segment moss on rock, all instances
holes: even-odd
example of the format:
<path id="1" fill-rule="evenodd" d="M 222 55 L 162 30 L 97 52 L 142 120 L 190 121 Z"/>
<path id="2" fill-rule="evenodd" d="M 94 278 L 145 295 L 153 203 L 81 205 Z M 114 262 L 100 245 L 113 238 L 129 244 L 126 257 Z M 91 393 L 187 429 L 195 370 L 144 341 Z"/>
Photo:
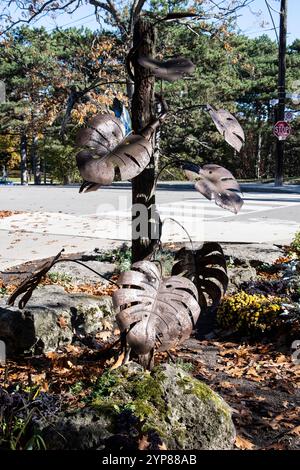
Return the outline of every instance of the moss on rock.
<path id="1" fill-rule="evenodd" d="M 115 423 L 116 417 L 125 410 L 130 410 L 135 417 L 139 419 L 142 433 L 155 430 L 170 449 L 203 449 L 207 448 L 224 449 L 232 447 L 235 434 L 230 409 L 223 399 L 205 384 L 192 377 L 180 367 L 167 364 L 156 368 L 150 373 L 135 363 L 131 363 L 116 370 L 106 372 L 99 378 L 89 399 L 90 406 L 107 413 L 111 412 Z M 113 426 L 114 433 L 119 431 Z"/>
<path id="2" fill-rule="evenodd" d="M 49 449 L 57 448 L 58 433 L 64 440 L 60 442 L 61 446 L 68 449 L 82 449 L 129 450 L 138 449 L 139 440 L 146 435 L 151 449 L 158 449 L 163 442 L 168 449 L 180 450 L 197 449 L 230 449 L 234 443 L 235 432 L 231 417 L 230 409 L 223 399 L 206 385 L 192 377 L 179 366 L 167 364 L 157 367 L 150 373 L 134 362 L 113 371 L 107 371 L 98 379 L 85 403 L 85 408 L 59 418 L 48 426 L 46 436 L 49 441 L 45 443 Z M 51 441 L 51 429 L 55 434 L 55 439 Z"/>

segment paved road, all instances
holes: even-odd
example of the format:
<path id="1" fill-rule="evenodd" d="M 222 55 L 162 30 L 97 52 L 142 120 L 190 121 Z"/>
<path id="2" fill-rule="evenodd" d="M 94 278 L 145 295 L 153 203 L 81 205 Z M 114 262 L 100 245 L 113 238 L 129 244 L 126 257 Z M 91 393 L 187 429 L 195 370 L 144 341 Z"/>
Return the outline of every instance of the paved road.
<path id="1" fill-rule="evenodd" d="M 128 185 L 119 185 L 109 188 L 104 188 L 94 193 L 78 194 L 78 187 L 0 187 L 0 210 L 16 210 L 25 212 L 0 220 L 0 271 L 21 262 L 52 255 L 64 246 L 67 252 L 86 251 L 112 247 L 130 239 L 130 189 Z M 300 226 L 300 188 L 290 188 L 291 192 L 275 190 L 271 187 L 249 186 L 244 189 L 244 205 L 239 215 L 234 215 L 227 211 L 223 210 L 194 191 L 192 185 L 182 184 L 163 184 L 158 191 L 157 202 L 162 219 L 171 218 L 178 220 L 188 231 L 194 241 L 211 240 L 234 242 L 288 243 Z M 182 229 L 172 221 L 166 221 L 164 226 L 163 241 L 171 240 L 178 241 L 186 240 L 186 236 Z"/>

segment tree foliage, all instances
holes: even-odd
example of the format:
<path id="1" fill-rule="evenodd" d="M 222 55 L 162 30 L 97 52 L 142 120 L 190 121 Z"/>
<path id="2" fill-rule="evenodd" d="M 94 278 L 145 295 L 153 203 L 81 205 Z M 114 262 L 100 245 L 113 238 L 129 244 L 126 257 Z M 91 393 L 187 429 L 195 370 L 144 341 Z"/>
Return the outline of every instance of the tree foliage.
<path id="1" fill-rule="evenodd" d="M 80 125 L 97 112 L 108 112 L 115 96 L 127 104 L 125 80 L 128 92 L 128 79 L 124 65 L 124 59 L 130 45 L 134 17 L 142 8 L 155 18 L 160 41 L 156 59 L 171 59 L 175 56 L 185 56 L 197 66 L 192 79 L 179 80 L 174 83 L 158 83 L 157 92 L 163 91 L 172 112 L 160 134 L 160 145 L 163 166 L 171 155 L 199 163 L 212 162 L 226 166 L 240 178 L 272 177 L 274 170 L 274 146 L 276 141 L 272 134 L 276 108 L 269 101 L 277 97 L 277 78 L 278 68 L 277 45 L 266 36 L 254 39 L 235 34 L 234 23 L 236 14 L 247 1 L 223 2 L 224 10 L 220 10 L 209 1 L 198 2 L 153 0 L 149 4 L 142 1 L 102 2 L 91 0 L 87 2 L 95 7 L 97 15 L 102 15 L 112 28 L 110 32 L 93 32 L 82 29 L 56 30 L 49 32 L 42 28 L 30 28 L 26 24 L 43 12 L 57 14 L 77 8 L 82 2 L 60 0 L 55 2 L 16 1 L 20 17 L 11 18 L 5 1 L 1 8 L 0 21 L 3 33 L 0 42 L 0 80 L 5 80 L 8 100 L 0 106 L 0 135 L 11 134 L 17 154 L 21 134 L 27 135 L 29 156 L 33 141 L 38 138 L 39 155 L 46 155 L 42 150 L 44 144 L 48 148 L 53 137 L 56 150 L 60 140 L 66 139 L 68 145 L 72 144 L 71 127 Z M 225 108 L 237 115 L 246 133 L 246 144 L 238 159 L 231 148 L 226 144 L 201 106 L 209 103 L 217 108 Z M 299 39 L 288 48 L 287 63 L 288 92 L 299 92 L 300 75 L 299 70 L 300 52 Z M 300 167 L 297 156 L 299 120 L 295 112 L 293 132 L 286 145 L 286 176 L 300 175 Z M 197 15 L 197 20 L 187 19 L 168 22 L 159 21 L 172 11 L 180 15 L 184 8 Z M 11 151 L 0 154 L 7 165 L 11 154 L 10 167 L 18 166 L 18 158 Z M 180 176 L 178 172 L 163 172 L 163 177 L 172 178 Z M 287 106 L 298 112 L 300 105 L 289 101 Z M 47 167 L 53 172 L 52 157 L 48 160 Z"/>
<path id="2" fill-rule="evenodd" d="M 41 141 L 45 140 L 45 146 L 48 147 L 52 136 L 54 140 L 53 145 L 57 149 L 57 139 L 64 137 L 69 127 L 80 125 L 86 117 L 98 111 L 106 111 L 116 96 L 123 98 L 123 89 L 117 84 L 122 82 L 122 45 L 109 33 L 99 35 L 90 31 L 73 29 L 48 33 L 44 28 L 36 29 L 24 27 L 12 31 L 0 44 L 0 80 L 5 80 L 7 101 L 0 106 L 0 134 L 4 136 L 10 134 L 19 140 L 22 135 L 26 136 L 30 148 L 32 140 L 37 139 L 41 150 Z"/>
<path id="3" fill-rule="evenodd" d="M 206 33 L 202 25 L 194 26 L 192 31 L 183 26 L 171 30 L 163 25 L 164 30 L 163 39 L 160 50 L 162 55 L 183 55 L 192 60 L 197 67 L 192 80 L 179 81 L 174 84 L 163 84 L 164 95 L 171 102 L 170 107 L 174 114 L 167 121 L 161 133 L 161 148 L 164 155 L 163 165 L 170 154 L 175 154 L 182 158 L 194 159 L 195 163 L 205 163 L 213 161 L 217 164 L 221 164 L 233 171 L 238 178 L 272 177 L 274 172 L 274 154 L 273 150 L 276 140 L 272 133 L 275 117 L 276 107 L 269 102 L 277 96 L 278 52 L 276 43 L 266 36 L 253 39 L 235 33 L 229 29 L 224 28 L 214 37 Z M 233 151 L 215 131 L 213 124 L 201 106 L 209 102 L 217 108 L 223 107 L 236 114 L 246 133 L 246 145 L 237 159 Z M 293 126 L 293 135 L 287 142 L 286 175 L 300 174 L 300 167 L 296 161 L 298 118 L 299 106 L 288 100 L 288 107 L 296 111 Z M 300 77 L 299 68 L 300 57 L 297 42 L 288 49 L 287 66 L 287 92 L 299 91 L 300 87 L 295 86 Z M 174 172 L 168 176 L 174 179 Z"/>

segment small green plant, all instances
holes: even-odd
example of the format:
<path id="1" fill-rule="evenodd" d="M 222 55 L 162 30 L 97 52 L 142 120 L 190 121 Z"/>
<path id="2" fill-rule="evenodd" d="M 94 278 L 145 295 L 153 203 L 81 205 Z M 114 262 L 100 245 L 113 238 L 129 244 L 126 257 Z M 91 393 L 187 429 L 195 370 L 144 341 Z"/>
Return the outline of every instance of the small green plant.
<path id="1" fill-rule="evenodd" d="M 160 261 L 162 268 L 162 272 L 163 276 L 170 276 L 171 274 L 174 263 L 175 256 L 173 251 L 166 249 L 164 249 L 157 252 L 156 257 L 156 261 Z"/>
<path id="2" fill-rule="evenodd" d="M 80 381 L 77 382 L 70 387 L 70 393 L 74 395 L 76 395 L 80 393 L 84 388 L 84 384 Z"/>
<path id="3" fill-rule="evenodd" d="M 228 258 L 226 265 L 227 263 L 227 268 L 230 269 L 228 268 L 233 268 L 235 267 L 235 263 L 233 258 L 230 256 L 229 259 Z"/>
<path id="4" fill-rule="evenodd" d="M 49 279 L 53 284 L 69 285 L 72 281 L 72 276 L 68 274 L 64 273 L 56 272 L 51 272 L 47 275 Z"/>
<path id="5" fill-rule="evenodd" d="M 282 309 L 281 305 L 282 299 L 276 297 L 257 294 L 252 295 L 242 291 L 231 296 L 226 296 L 223 301 L 218 310 L 217 319 L 221 327 L 226 328 L 233 328 L 237 330 L 245 332 L 269 330 L 279 324 L 280 320 L 279 315 L 281 313 Z"/>
<path id="6" fill-rule="evenodd" d="M 120 248 L 115 249 L 101 252 L 96 259 L 97 261 L 113 263 L 117 264 L 117 272 L 123 272 L 129 270 L 131 266 L 131 259 L 132 261 L 131 253 L 131 249 L 128 245 L 124 243 Z"/>
<path id="7" fill-rule="evenodd" d="M 32 411 L 26 412 L 24 417 L 18 417 L 13 413 L 9 415 L 0 417 L 0 449 L 21 450 L 46 450 L 46 446 L 44 441 L 40 434 L 39 434 L 33 429 L 32 420 L 36 410 L 32 409 Z"/>
<path id="8" fill-rule="evenodd" d="M 177 366 L 178 366 L 183 370 L 186 372 L 188 372 L 192 373 L 194 371 L 195 367 L 191 362 L 184 361 L 183 359 L 177 359 L 175 363 L 176 365 Z"/>
<path id="9" fill-rule="evenodd" d="M 7 288 L 5 287 L 0 287 L 0 296 L 2 296 L 6 295 L 7 292 Z"/>
<path id="10" fill-rule="evenodd" d="M 34 432 L 28 440 L 26 436 L 30 430 L 31 426 L 31 422 L 34 412 L 32 409 L 25 419 L 16 419 L 11 430 L 9 438 L 10 446 L 11 450 L 46 450 L 46 446 L 44 441 L 42 437 L 38 433 Z"/>
<path id="11" fill-rule="evenodd" d="M 300 231 L 297 231 L 295 235 L 293 240 L 290 246 L 291 250 L 291 254 L 297 254 L 295 255 L 300 256 Z"/>
<path id="12" fill-rule="evenodd" d="M 256 268 L 259 273 L 261 273 L 274 274 L 278 272 L 280 268 L 277 266 L 273 264 L 265 263 L 260 263 Z"/>
<path id="13" fill-rule="evenodd" d="M 97 381 L 94 387 L 94 389 L 89 398 L 88 401 L 96 402 L 104 397 L 108 397 L 109 396 L 112 389 L 118 384 L 119 380 L 117 374 L 110 371 L 105 371 L 102 375 Z"/>

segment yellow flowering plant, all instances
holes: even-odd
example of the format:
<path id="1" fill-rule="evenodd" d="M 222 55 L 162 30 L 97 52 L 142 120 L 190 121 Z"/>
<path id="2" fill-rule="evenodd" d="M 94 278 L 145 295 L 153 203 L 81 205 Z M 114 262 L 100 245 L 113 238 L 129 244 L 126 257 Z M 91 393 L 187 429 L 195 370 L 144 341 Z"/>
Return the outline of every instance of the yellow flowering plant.
<path id="1" fill-rule="evenodd" d="M 236 330 L 249 331 L 256 331 L 254 330 L 264 331 L 269 330 L 273 327 L 279 324 L 280 320 L 279 316 L 282 310 L 282 306 L 281 305 L 282 299 L 278 297 L 261 295 L 262 294 L 249 294 L 244 291 L 229 296 L 225 296 L 218 310 L 217 319 L 220 326 L 224 328 L 235 328 Z"/>

